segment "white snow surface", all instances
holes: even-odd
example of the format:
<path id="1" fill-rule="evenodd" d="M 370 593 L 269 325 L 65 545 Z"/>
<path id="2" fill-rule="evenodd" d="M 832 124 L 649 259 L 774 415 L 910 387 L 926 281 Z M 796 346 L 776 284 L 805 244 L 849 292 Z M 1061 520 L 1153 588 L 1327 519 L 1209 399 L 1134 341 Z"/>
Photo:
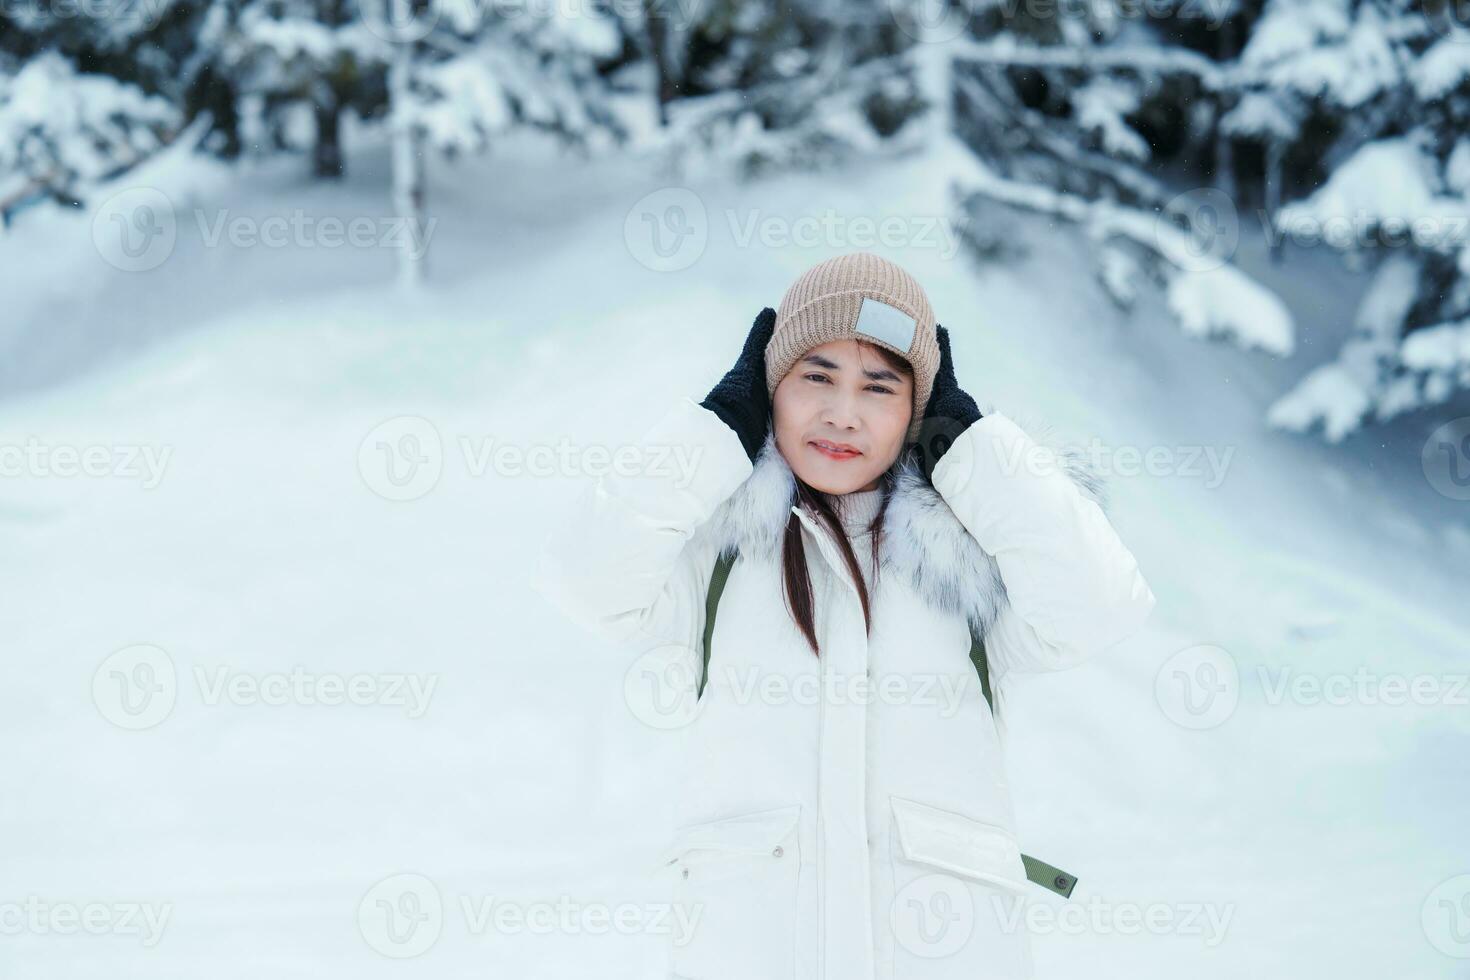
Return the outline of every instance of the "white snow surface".
<path id="1" fill-rule="evenodd" d="M 304 161 L 240 166 L 232 180 L 194 180 L 169 259 L 151 272 L 123 272 L 98 259 L 90 216 L 31 211 L 0 244 L 9 311 L 0 333 L 0 446 L 104 452 L 113 476 L 62 476 L 31 467 L 0 477 L 1 795 L 0 906 L 144 903 L 169 912 L 161 938 L 23 928 L 0 936 L 6 973 L 31 978 L 662 978 L 666 937 L 649 929 L 476 927 L 488 901 L 525 915 L 542 902 L 645 913 L 666 899 L 654 862 L 671 829 L 673 739 L 630 714 L 622 686 L 635 654 L 583 635 L 526 587 L 530 554 L 589 476 L 513 474 L 485 449 L 617 447 L 633 440 L 681 394 L 701 398 L 732 362 L 752 321 L 803 269 L 835 253 L 872 247 L 916 274 L 952 336 L 960 383 L 981 401 L 1109 447 L 1101 465 L 1148 467 L 1109 477 L 1110 514 L 1160 599 L 1145 631 L 1075 670 L 1017 683 L 1010 697 L 1009 768 L 1026 850 L 1081 876 L 1070 904 L 1038 890 L 1032 906 L 1069 912 L 1034 938 L 1041 977 L 1464 977 L 1465 963 L 1437 949 L 1425 924 L 1437 885 L 1470 871 L 1470 713 L 1463 688 L 1429 704 L 1272 702 L 1281 677 L 1403 674 L 1451 683 L 1467 671 L 1467 506 L 1431 489 L 1418 455 L 1439 417 L 1406 418 L 1333 446 L 1266 427 L 1264 406 L 1333 347 L 1319 344 L 1289 363 L 1180 334 L 1161 295 L 1120 313 L 1086 269 L 1082 232 L 1031 214 L 1014 221 L 1030 255 L 1016 266 L 979 266 L 930 226 L 950 211 L 946 176 L 924 155 L 745 185 L 709 178 L 687 188 L 640 160 L 566 158 L 523 136 L 462 167 L 431 166 L 429 288 L 418 298 L 393 292 L 393 256 L 387 248 L 203 244 L 218 218 L 387 215 L 386 149 L 350 133 L 349 178 L 339 186 L 311 184 Z M 416 675 L 436 685 L 420 717 L 394 704 L 251 703 L 210 693 L 221 676 L 263 680 L 296 670 L 317 677 Z M 381 880 L 423 874 L 443 901 L 438 940 L 410 960 L 382 956 L 364 936 Z M 107 717 L 108 656 L 141 643 L 166 651 L 178 678 L 174 709 L 150 729 L 129 731 Z M 1239 673 L 1230 716 L 1203 730 L 1179 724 L 1177 654 L 1217 646 Z M 402 501 L 377 462 L 384 446 L 421 450 L 443 468 L 432 490 Z M 855 218 L 909 227 L 908 247 L 862 239 Z M 1333 303 L 1334 282 L 1297 276 L 1297 309 Z M 823 214 L 840 218 L 803 245 L 769 237 Z M 655 271 L 648 221 L 684 267 Z M 427 420 L 442 447 L 401 441 L 411 425 L 403 417 Z M 166 461 L 156 485 L 135 474 L 149 455 Z"/>

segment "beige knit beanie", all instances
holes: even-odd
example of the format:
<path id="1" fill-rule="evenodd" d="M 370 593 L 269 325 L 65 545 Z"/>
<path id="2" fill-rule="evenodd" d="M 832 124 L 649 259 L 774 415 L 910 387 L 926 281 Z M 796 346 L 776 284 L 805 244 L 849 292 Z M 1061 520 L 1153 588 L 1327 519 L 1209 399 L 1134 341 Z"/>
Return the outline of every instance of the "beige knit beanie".
<path id="1" fill-rule="evenodd" d="M 786 291 L 779 306 L 773 332 L 765 352 L 768 392 L 773 398 L 776 387 L 794 365 L 809 349 L 835 340 L 860 339 L 877 344 L 907 359 L 913 370 L 913 412 L 905 441 L 916 442 L 940 359 L 934 314 L 919 282 L 897 265 L 873 253 L 855 252 L 827 260 L 804 272 Z"/>

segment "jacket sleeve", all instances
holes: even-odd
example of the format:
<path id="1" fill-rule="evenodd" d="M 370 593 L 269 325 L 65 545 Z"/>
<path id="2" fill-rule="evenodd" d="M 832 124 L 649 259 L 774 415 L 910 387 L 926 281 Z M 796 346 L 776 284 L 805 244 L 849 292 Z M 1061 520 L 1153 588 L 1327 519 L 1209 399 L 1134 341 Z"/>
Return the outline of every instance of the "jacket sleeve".
<path id="1" fill-rule="evenodd" d="M 705 596 L 719 547 L 710 535 L 694 534 L 754 469 L 736 433 L 715 414 L 684 396 L 636 442 L 633 472 L 619 472 L 615 465 L 584 490 L 543 540 L 532 576 L 531 586 L 572 619 L 603 638 L 616 642 L 668 643 L 698 651 L 703 625 Z"/>
<path id="2" fill-rule="evenodd" d="M 961 434 L 935 467 L 932 483 L 964 526 L 997 564 L 1009 598 L 987 636 L 987 650 L 998 672 L 1066 669 L 1136 633 L 1157 603 L 1135 560 L 1095 501 L 1087 497 L 1050 451 L 1041 447 L 1007 416 L 997 413 L 978 419 Z"/>

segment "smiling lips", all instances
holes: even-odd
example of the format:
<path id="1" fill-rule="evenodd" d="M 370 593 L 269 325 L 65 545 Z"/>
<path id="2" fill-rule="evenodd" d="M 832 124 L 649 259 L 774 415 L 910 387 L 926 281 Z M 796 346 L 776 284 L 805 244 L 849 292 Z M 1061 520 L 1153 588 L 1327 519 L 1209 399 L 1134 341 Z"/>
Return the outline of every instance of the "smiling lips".
<path id="1" fill-rule="evenodd" d="M 845 443 L 836 443 L 825 440 L 811 440 L 808 444 L 831 459 L 838 460 L 849 460 L 862 455 L 860 451 Z"/>

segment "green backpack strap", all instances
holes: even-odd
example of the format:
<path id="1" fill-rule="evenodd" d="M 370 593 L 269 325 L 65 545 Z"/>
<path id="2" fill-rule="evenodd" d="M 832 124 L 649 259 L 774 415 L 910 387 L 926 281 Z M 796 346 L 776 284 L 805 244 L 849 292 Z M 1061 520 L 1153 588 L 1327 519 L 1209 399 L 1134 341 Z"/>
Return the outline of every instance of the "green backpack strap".
<path id="1" fill-rule="evenodd" d="M 736 556 L 732 553 L 722 553 L 717 560 L 710 582 L 706 600 L 703 639 L 703 668 L 698 686 L 697 696 L 702 696 L 708 675 L 713 632 L 718 604 Z M 1070 897 L 1077 881 L 1076 877 L 1026 854 L 1021 855 L 1027 879 L 1063 897 Z M 977 632 L 972 629 L 971 636 L 970 658 L 977 672 L 986 701 L 994 709 L 988 669 L 988 661 L 983 641 Z"/>
<path id="2" fill-rule="evenodd" d="M 1028 880 L 1064 897 L 1070 897 L 1077 880 L 1075 876 L 1023 853 L 1022 860 Z M 971 628 L 970 658 L 978 674 L 985 699 L 994 712 L 994 704 L 988 668 L 988 659 L 983 640 L 977 631 Z"/>
<path id="3" fill-rule="evenodd" d="M 708 589 L 705 610 L 705 622 L 703 634 L 703 665 L 697 689 L 697 699 L 702 696 L 708 675 L 713 632 L 717 607 L 736 556 L 733 552 L 722 552 L 717 560 Z"/>
<path id="4" fill-rule="evenodd" d="M 1026 854 L 1022 854 L 1022 861 L 1029 880 L 1065 898 L 1070 896 L 1077 881 L 1076 877 Z"/>
<path id="5" fill-rule="evenodd" d="M 980 680 L 983 695 L 994 712 L 994 705 L 989 676 L 987 656 L 983 641 L 977 631 L 972 628 L 971 634 L 970 658 L 976 670 Z"/>

